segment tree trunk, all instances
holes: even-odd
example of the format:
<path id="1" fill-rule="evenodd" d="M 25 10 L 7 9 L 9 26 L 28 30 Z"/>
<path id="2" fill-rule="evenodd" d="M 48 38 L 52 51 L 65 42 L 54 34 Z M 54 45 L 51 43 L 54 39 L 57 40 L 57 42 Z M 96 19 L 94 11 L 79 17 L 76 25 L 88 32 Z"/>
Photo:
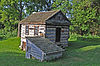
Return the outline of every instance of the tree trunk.
<path id="1" fill-rule="evenodd" d="M 20 12 L 19 19 L 21 22 L 22 18 L 22 12 L 23 8 L 22 4 L 22 0 L 20 0 Z"/>

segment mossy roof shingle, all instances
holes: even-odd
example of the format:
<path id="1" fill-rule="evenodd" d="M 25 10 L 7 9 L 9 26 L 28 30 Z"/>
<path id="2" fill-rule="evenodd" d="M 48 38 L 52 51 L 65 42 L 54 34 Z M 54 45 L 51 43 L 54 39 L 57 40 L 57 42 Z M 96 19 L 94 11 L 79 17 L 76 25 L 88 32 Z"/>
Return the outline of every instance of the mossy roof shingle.
<path id="1" fill-rule="evenodd" d="M 61 10 L 55 10 L 53 11 L 41 12 L 37 12 L 32 14 L 26 18 L 20 21 L 20 23 L 27 22 L 43 22 L 44 24 L 45 20 L 46 20 L 51 17 L 55 14 Z"/>

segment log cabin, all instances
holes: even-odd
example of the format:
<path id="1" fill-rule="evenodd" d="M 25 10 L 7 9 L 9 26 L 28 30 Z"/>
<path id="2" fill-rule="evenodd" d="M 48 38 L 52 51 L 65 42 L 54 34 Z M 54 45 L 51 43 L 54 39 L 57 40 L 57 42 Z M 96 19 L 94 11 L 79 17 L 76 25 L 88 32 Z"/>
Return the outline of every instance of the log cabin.
<path id="1" fill-rule="evenodd" d="M 62 55 L 64 51 L 65 50 L 61 48 L 54 43 L 47 39 L 47 38 L 39 36 L 36 36 L 32 37 L 26 37 L 26 58 L 29 59 L 33 57 L 35 57 L 35 58 L 40 60 L 41 61 L 47 60 L 45 61 L 47 61 L 55 59 L 62 57 Z"/>
<path id="2" fill-rule="evenodd" d="M 68 46 L 69 31 L 69 27 L 71 23 L 70 22 L 64 14 L 63 14 L 61 10 L 53 10 L 55 11 L 40 12 L 34 12 L 29 16 L 19 22 L 18 27 L 18 37 L 21 37 L 21 41 L 20 48 L 23 50 L 27 50 L 28 45 L 28 44 L 32 43 L 32 45 L 37 46 L 37 44 L 34 44 L 36 43 L 30 40 L 33 40 L 29 38 L 35 37 L 36 38 L 37 36 L 44 37 L 44 38 L 50 40 L 47 42 L 52 42 L 53 44 L 54 46 L 54 44 L 58 46 L 59 46 L 59 50 L 61 47 L 64 48 Z M 44 46 L 42 42 L 41 44 L 38 45 L 43 45 Z M 55 46 L 53 47 L 52 45 L 52 48 L 55 48 Z M 45 51 L 44 49 L 43 53 Z M 29 51 L 25 52 L 27 53 Z M 48 48 L 48 43 L 47 46 Z M 40 41 L 39 39 L 38 41 Z M 30 42 L 30 43 L 29 43 L 27 42 Z M 41 47 L 40 49 L 42 49 Z M 28 57 L 28 54 L 27 55 Z"/>

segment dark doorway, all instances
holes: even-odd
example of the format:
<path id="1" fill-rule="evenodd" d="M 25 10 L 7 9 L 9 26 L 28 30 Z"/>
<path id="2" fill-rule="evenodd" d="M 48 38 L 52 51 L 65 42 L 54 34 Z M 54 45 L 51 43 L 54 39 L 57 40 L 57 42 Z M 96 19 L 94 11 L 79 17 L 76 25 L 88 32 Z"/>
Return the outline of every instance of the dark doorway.
<path id="1" fill-rule="evenodd" d="M 56 28 L 56 42 L 60 42 L 61 32 L 61 28 Z"/>

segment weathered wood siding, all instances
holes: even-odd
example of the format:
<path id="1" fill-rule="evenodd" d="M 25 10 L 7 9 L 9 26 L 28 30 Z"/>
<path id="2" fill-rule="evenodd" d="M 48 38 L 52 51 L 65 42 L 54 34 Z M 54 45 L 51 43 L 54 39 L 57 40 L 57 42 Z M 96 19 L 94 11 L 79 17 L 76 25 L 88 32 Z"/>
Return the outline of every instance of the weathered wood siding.
<path id="1" fill-rule="evenodd" d="M 47 25 L 46 32 L 46 39 L 47 37 L 50 41 L 55 42 L 55 37 L 56 33 L 55 32 L 56 28 L 51 28 L 53 27 L 49 28 Z"/>
<path id="2" fill-rule="evenodd" d="M 49 54 L 44 56 L 44 60 L 51 60 L 56 59 L 60 57 L 62 57 L 62 52 L 57 52 L 59 53 L 55 53 Z"/>
<path id="3" fill-rule="evenodd" d="M 60 21 L 67 21 L 65 16 L 60 12 L 56 14 L 50 19 L 49 18 L 50 21 L 54 20 L 62 22 Z"/>
<path id="4" fill-rule="evenodd" d="M 68 42 L 69 34 L 69 27 L 65 28 L 67 27 L 61 29 L 61 39 L 60 43 L 61 41 L 61 46 L 64 46 L 62 47 L 67 46 L 68 46 Z"/>
<path id="5" fill-rule="evenodd" d="M 69 30 L 69 26 L 65 23 L 68 23 L 68 19 L 66 18 L 62 12 L 60 12 L 56 14 L 51 18 L 46 21 L 47 25 L 46 26 L 46 38 L 47 38 L 51 41 L 55 42 L 55 44 L 56 44 L 63 47 L 68 46 Z M 56 41 L 56 28 L 61 28 L 61 31 L 60 42 L 56 42 L 55 39 Z"/>
<path id="6" fill-rule="evenodd" d="M 46 38 L 47 38 L 51 41 L 56 43 L 58 45 L 63 46 L 65 46 L 63 47 L 68 46 L 68 42 L 69 34 L 69 27 L 67 26 L 53 26 L 47 25 L 46 28 Z M 59 28 L 57 27 L 61 28 L 61 33 L 60 42 L 56 42 L 55 39 L 56 41 L 56 28 Z"/>
<path id="7" fill-rule="evenodd" d="M 48 60 L 52 60 L 57 58 L 62 57 L 62 52 L 56 52 L 48 54 L 45 53 L 33 43 L 31 42 L 27 39 L 26 40 L 26 44 L 27 42 L 26 47 L 26 58 L 29 59 L 32 57 L 36 57 L 35 58 L 40 60 L 41 61 Z"/>
<path id="8" fill-rule="evenodd" d="M 25 29 L 26 25 L 21 25 L 21 37 L 25 37 Z"/>
<path id="9" fill-rule="evenodd" d="M 26 47 L 26 58 L 30 59 L 31 58 L 30 55 L 36 58 L 36 59 L 43 60 L 43 54 L 42 56 L 43 52 L 39 49 L 41 48 L 38 48 L 33 42 L 32 44 L 29 40 L 25 40 L 27 41 L 26 44 L 27 42 Z"/>
<path id="10" fill-rule="evenodd" d="M 33 24 L 26 25 L 22 24 L 21 27 L 21 43 L 20 48 L 22 48 L 23 42 L 26 42 L 26 38 L 24 38 L 29 36 L 30 37 L 35 36 L 34 33 L 34 26 L 39 26 L 38 34 L 40 37 L 40 31 L 42 34 L 42 36 L 45 36 L 45 25 L 31 25 Z M 25 34 L 26 28 L 26 26 L 29 26 L 29 30 L 28 28 L 29 31 L 29 34 L 27 35 Z"/>
<path id="11" fill-rule="evenodd" d="M 34 26 L 39 26 L 38 36 L 39 34 L 40 36 L 40 32 L 42 32 L 44 35 L 45 31 L 45 25 L 28 25 L 29 27 L 29 35 L 27 35 L 25 34 L 26 26 L 27 25 L 22 25 L 21 28 L 21 37 L 32 36 L 34 36 Z"/>

